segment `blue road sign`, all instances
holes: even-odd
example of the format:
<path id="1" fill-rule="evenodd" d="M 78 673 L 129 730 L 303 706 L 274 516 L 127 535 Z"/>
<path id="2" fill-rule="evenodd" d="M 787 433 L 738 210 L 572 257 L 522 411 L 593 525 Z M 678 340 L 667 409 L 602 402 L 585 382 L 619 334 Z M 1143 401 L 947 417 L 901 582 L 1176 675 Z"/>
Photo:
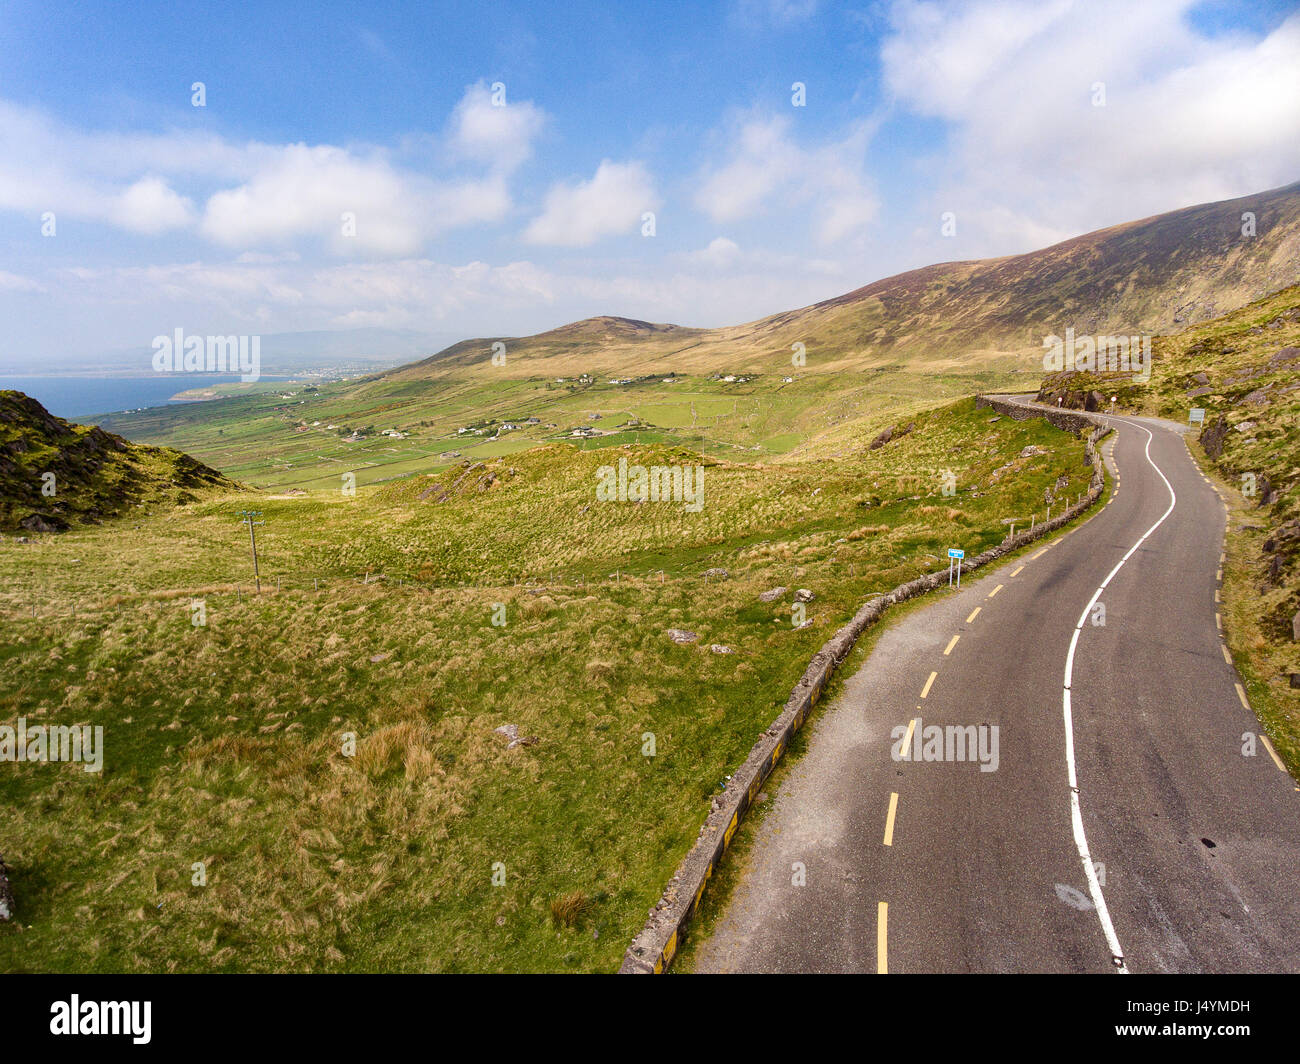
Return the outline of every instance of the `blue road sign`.
<path id="1" fill-rule="evenodd" d="M 948 557 L 953 558 L 960 559 L 964 558 L 964 550 L 952 548 L 948 548 Z"/>

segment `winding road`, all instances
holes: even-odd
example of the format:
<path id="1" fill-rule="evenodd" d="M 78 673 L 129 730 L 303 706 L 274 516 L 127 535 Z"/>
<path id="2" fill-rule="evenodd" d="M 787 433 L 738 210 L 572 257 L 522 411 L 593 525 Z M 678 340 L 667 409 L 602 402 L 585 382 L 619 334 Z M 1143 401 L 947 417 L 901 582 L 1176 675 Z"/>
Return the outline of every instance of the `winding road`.
<path id="1" fill-rule="evenodd" d="M 890 625 L 861 669 L 813 723 L 807 753 L 787 771 L 761 824 L 732 898 L 696 954 L 696 972 L 1300 972 L 1300 791 L 1262 735 L 1224 643 L 1219 598 L 1227 505 L 1191 460 L 1178 425 L 1154 419 L 1115 417 L 1106 459 L 1116 482 L 1107 504 L 1075 528 Z"/>

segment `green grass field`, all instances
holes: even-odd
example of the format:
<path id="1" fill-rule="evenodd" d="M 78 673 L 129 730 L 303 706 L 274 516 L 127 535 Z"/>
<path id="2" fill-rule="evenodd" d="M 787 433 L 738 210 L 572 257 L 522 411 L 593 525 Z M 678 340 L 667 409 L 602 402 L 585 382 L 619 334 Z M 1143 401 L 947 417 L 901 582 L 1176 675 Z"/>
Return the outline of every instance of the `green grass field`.
<path id="1" fill-rule="evenodd" d="M 3 847 L 18 901 L 18 920 L 0 928 L 0 969 L 8 971 L 611 971 L 696 833 L 710 800 L 784 702 L 812 653 L 869 595 L 936 567 L 948 545 L 977 553 L 1004 537 L 1003 516 L 1043 512 L 1046 490 L 1072 496 L 1088 482 L 1081 442 L 1039 423 L 998 419 L 967 401 L 912 416 L 914 431 L 879 450 L 867 450 L 879 423 L 837 426 L 837 463 L 697 455 L 674 442 L 624 442 L 588 449 L 557 442 L 467 468 L 460 458 L 345 497 L 337 488 L 288 499 L 237 493 L 178 507 L 144 506 L 128 519 L 0 548 L 0 612 L 4 625 L 0 722 L 102 724 L 107 752 L 102 775 L 67 764 L 6 764 L 0 787 L 8 815 Z M 645 465 L 705 464 L 703 505 L 596 501 L 597 468 L 623 458 Z M 264 593 L 252 595 L 247 533 L 234 511 L 257 507 Z M 790 592 L 766 604 L 757 595 L 774 586 L 813 589 L 809 628 L 795 629 Z M 537 742 L 511 748 L 493 729 L 508 723 Z M 224 414 L 213 423 L 236 442 L 248 427 Z M 689 628 L 699 641 L 678 646 L 666 629 Z M 192 625 L 194 601 L 203 600 L 207 624 Z M 944 471 L 955 474 L 955 495 L 942 494 Z"/>

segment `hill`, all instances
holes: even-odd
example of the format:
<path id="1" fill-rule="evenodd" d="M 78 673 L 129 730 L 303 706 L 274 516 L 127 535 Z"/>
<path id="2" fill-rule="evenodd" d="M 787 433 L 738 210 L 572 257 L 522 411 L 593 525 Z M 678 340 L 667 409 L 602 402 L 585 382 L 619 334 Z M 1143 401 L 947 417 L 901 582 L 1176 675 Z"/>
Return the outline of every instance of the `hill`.
<path id="1" fill-rule="evenodd" d="M 1300 182 L 1251 196 L 1185 208 L 1103 229 L 1027 254 L 984 260 L 942 263 L 888 277 L 829 300 L 732 327 L 704 330 L 604 316 L 588 319 L 529 337 L 495 337 L 463 341 L 422 361 L 387 372 L 385 379 L 407 381 L 484 363 L 506 376 L 555 373 L 768 372 L 791 365 L 791 344 L 805 345 L 808 373 L 905 362 L 913 372 L 950 371 L 958 367 L 985 364 L 1011 367 L 1015 355 L 1040 351 L 1042 337 L 1073 327 L 1077 333 L 1168 333 L 1224 313 L 1300 279 Z M 505 366 L 491 365 L 492 344 L 505 343 Z M 1254 216 L 1254 236 L 1243 235 L 1245 213 Z"/>
<path id="2" fill-rule="evenodd" d="M 190 502 L 213 489 L 227 490 L 239 487 L 220 473 L 175 449 L 133 444 L 98 427 L 76 425 L 50 414 L 40 403 L 20 392 L 0 389 L 0 530 L 59 533 L 77 524 L 94 523 L 144 506 Z"/>

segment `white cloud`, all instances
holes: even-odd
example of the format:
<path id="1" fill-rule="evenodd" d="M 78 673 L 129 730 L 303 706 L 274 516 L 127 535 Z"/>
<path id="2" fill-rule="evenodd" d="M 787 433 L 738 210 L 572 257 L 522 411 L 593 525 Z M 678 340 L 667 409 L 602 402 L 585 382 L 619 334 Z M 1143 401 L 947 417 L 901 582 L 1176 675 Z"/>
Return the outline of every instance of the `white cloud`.
<path id="1" fill-rule="evenodd" d="M 727 162 L 703 171 L 694 202 L 715 222 L 730 222 L 807 204 L 813 212 L 815 237 L 825 245 L 861 232 L 874 217 L 879 206 L 865 171 L 866 149 L 873 125 L 870 121 L 859 124 L 844 140 L 809 148 L 799 145 L 791 134 L 791 121 L 788 117 L 751 115 L 741 120 L 733 132 Z"/>
<path id="2" fill-rule="evenodd" d="M 904 108 L 951 122 L 950 149 L 934 203 L 936 213 L 947 209 L 980 238 L 978 254 L 1028 249 L 1033 234 L 1071 235 L 1187 205 L 1243 195 L 1288 183 L 1300 173 L 1300 15 L 1292 15 L 1258 41 L 1241 34 L 1209 38 L 1199 35 L 1187 18 L 1193 0 L 1160 0 L 1139 4 L 1113 0 L 1059 0 L 1043 5 L 994 0 L 959 2 L 896 2 L 891 13 L 893 30 L 881 49 L 885 84 Z M 1105 106 L 1093 106 L 1093 85 L 1104 82 Z"/>
<path id="3" fill-rule="evenodd" d="M 511 102 L 507 91 L 504 105 L 494 105 L 491 90 L 483 83 L 468 88 L 454 111 L 450 124 L 448 140 L 452 150 L 457 156 L 480 162 L 504 171 L 513 170 L 531 156 L 533 142 L 545 124 L 545 113 L 530 101 Z"/>
<path id="4" fill-rule="evenodd" d="M 494 109 L 484 86 L 470 86 L 451 117 L 439 161 L 480 168 L 479 174 L 433 175 L 398 164 L 381 148 L 297 144 L 236 143 L 208 134 L 129 134 L 85 132 L 36 110 L 0 101 L 0 209 L 92 221 L 146 236 L 192 229 L 223 247 L 273 249 L 302 238 L 320 241 L 337 254 L 411 255 L 432 238 L 454 228 L 501 221 L 513 206 L 505 177 L 528 157 L 545 115 L 529 101 Z M 343 212 L 355 214 L 355 237 L 344 236 Z"/>
<path id="5" fill-rule="evenodd" d="M 689 253 L 686 257 L 687 262 L 715 269 L 727 269 L 739 262 L 742 256 L 739 246 L 733 241 L 724 237 L 716 237 L 705 248 Z"/>
<path id="6" fill-rule="evenodd" d="M 271 154 L 247 183 L 209 197 L 200 230 L 213 241 L 232 247 L 248 247 L 311 236 L 327 240 L 336 251 L 346 252 L 353 241 L 358 251 L 396 255 L 415 253 L 435 233 L 462 225 L 499 220 L 510 207 L 509 195 L 500 176 L 453 183 L 437 183 L 412 173 L 399 171 L 380 155 L 361 157 L 339 147 L 291 145 Z"/>
<path id="7" fill-rule="evenodd" d="M 524 239 L 532 243 L 572 247 L 588 246 L 605 237 L 631 232 L 640 225 L 642 212 L 655 210 L 659 203 L 652 178 L 640 162 L 617 163 L 602 160 L 592 180 L 575 184 L 559 183 L 548 190 L 543 211 L 525 230 Z"/>
<path id="8" fill-rule="evenodd" d="M 46 288 L 35 280 L 6 271 L 0 270 L 0 290 L 20 292 L 45 292 Z"/>
<path id="9" fill-rule="evenodd" d="M 136 232 L 154 234 L 189 225 L 194 215 L 193 205 L 189 199 L 178 194 L 162 179 L 155 177 L 145 177 L 131 185 L 118 195 L 114 216 L 120 226 Z"/>

